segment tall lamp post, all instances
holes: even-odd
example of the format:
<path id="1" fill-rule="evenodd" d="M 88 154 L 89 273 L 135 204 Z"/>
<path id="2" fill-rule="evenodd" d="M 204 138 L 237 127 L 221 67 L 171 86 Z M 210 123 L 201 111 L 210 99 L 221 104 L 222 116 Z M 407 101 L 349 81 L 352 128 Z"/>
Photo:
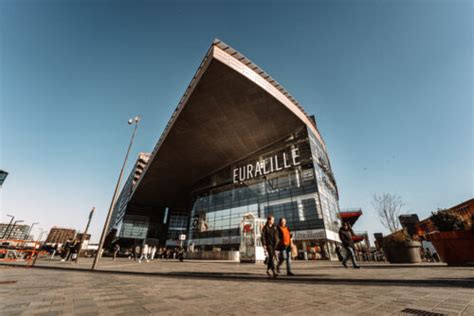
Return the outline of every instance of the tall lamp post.
<path id="1" fill-rule="evenodd" d="M 7 239 L 9 239 L 11 235 L 11 234 L 13 231 L 17 223 L 20 223 L 25 221 L 23 220 L 18 220 L 14 222 L 12 227 L 7 237 Z"/>
<path id="2" fill-rule="evenodd" d="M 36 222 L 33 222 L 35 223 L 32 223 L 28 232 L 26 239 L 29 239 L 29 237 L 34 226 L 40 223 Z"/>
<path id="3" fill-rule="evenodd" d="M 40 233 L 39 234 L 37 240 L 37 242 L 41 242 L 42 237 L 45 232 L 45 230 L 41 228 L 39 228 Z"/>
<path id="4" fill-rule="evenodd" d="M 139 122 L 140 122 L 141 118 L 140 116 L 136 116 L 136 117 L 128 119 L 128 125 L 135 124 L 129 145 L 125 157 L 120 173 L 119 177 L 116 184 L 112 199 L 106 218 L 104 226 L 102 232 L 96 255 L 94 259 L 93 264 L 91 269 L 95 270 L 102 255 L 103 246 L 107 232 L 110 222 L 113 209 L 116 202 L 117 197 L 119 188 L 129 154 L 135 137 Z"/>
<path id="5" fill-rule="evenodd" d="M 83 246 L 84 240 L 88 232 L 88 229 L 90 225 L 91 220 L 95 210 L 95 205 L 91 210 L 89 214 L 88 221 L 84 232 L 81 236 L 79 252 L 76 257 L 75 262 L 78 263 L 80 251 L 81 251 Z"/>
<path id="6" fill-rule="evenodd" d="M 11 215 L 7 214 L 8 217 L 11 217 L 11 219 L 9 223 L 6 228 L 2 237 L 3 240 L 7 234 L 12 223 L 15 217 Z"/>

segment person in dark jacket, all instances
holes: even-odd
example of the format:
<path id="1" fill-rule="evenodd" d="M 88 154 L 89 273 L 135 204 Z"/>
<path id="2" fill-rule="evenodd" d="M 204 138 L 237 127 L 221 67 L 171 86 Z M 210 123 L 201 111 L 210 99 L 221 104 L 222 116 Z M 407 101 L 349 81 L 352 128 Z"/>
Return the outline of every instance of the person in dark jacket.
<path id="1" fill-rule="evenodd" d="M 343 264 L 345 268 L 347 268 L 347 264 L 346 263 L 350 256 L 354 268 L 360 268 L 357 264 L 356 262 L 354 250 L 354 243 L 352 239 L 352 231 L 347 222 L 343 222 L 342 226 L 339 231 L 339 238 L 341 239 L 342 245 L 345 250 L 345 255 L 343 255 L 343 257 L 342 264 Z"/>
<path id="2" fill-rule="evenodd" d="M 120 244 L 119 246 L 118 242 L 116 242 L 113 248 L 113 261 L 115 261 L 118 254 L 120 250 Z"/>
<path id="3" fill-rule="evenodd" d="M 274 261 L 275 255 L 275 251 L 279 243 L 279 233 L 277 228 L 274 224 L 274 217 L 270 215 L 267 219 L 267 221 L 262 230 L 262 242 L 263 246 L 266 251 L 267 255 L 267 275 L 271 276 L 269 271 L 271 270 L 273 274 L 273 278 L 277 276 L 275 269 Z"/>

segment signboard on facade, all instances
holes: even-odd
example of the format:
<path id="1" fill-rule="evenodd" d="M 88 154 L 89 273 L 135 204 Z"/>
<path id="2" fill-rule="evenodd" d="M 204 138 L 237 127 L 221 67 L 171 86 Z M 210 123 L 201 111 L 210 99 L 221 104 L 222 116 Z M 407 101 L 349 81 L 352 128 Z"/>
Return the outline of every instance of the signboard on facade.
<path id="1" fill-rule="evenodd" d="M 232 172 L 233 182 L 236 183 L 240 182 L 264 175 L 265 175 L 302 164 L 299 159 L 300 158 L 299 149 L 296 147 L 291 149 L 289 153 L 285 152 L 269 157 L 266 159 L 257 161 L 240 167 L 234 168 Z"/>
<path id="2" fill-rule="evenodd" d="M 297 231 L 293 232 L 294 240 L 307 240 L 324 239 L 326 238 L 325 234 L 324 229 L 315 229 L 317 230 L 313 230 Z"/>
<path id="3" fill-rule="evenodd" d="M 179 239 L 179 240 L 183 241 L 186 240 L 186 235 L 184 234 L 180 234 Z"/>

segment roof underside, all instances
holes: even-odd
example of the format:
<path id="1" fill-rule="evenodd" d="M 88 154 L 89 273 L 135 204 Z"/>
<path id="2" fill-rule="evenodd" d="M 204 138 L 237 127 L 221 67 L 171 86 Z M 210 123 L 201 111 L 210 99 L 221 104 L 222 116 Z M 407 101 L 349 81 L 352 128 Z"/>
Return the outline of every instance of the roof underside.
<path id="1" fill-rule="evenodd" d="M 186 98 L 178 112 L 174 114 L 155 150 L 133 194 L 131 202 L 140 205 L 180 207 L 186 208 L 191 187 L 199 180 L 285 137 L 298 128 L 309 123 L 305 114 L 285 105 L 266 89 L 259 85 L 217 58 L 213 58 L 213 46 L 198 71 L 197 78 L 193 79 L 193 87 L 185 93 Z"/>

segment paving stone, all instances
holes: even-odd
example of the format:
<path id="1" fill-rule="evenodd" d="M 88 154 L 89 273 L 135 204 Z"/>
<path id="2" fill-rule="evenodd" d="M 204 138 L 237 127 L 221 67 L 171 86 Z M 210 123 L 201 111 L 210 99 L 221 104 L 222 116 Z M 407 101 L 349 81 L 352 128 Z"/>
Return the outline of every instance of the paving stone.
<path id="1" fill-rule="evenodd" d="M 297 275 L 293 278 L 281 277 L 276 280 L 268 280 L 265 275 L 265 268 L 261 265 L 241 265 L 237 263 L 198 261 L 180 263 L 176 261 L 159 261 L 141 265 L 129 260 L 112 262 L 105 258 L 101 264 L 107 273 L 89 271 L 91 261 L 85 258 L 77 265 L 59 265 L 54 261 L 37 261 L 44 269 L 28 269 L 0 266 L 0 279 L 11 278 L 19 282 L 0 287 L 0 302 L 7 302 L 0 315 L 62 314 L 67 315 L 142 315 L 150 314 L 171 315 L 239 315 L 243 314 L 334 315 L 398 315 L 402 309 L 408 307 L 432 311 L 441 311 L 450 315 L 474 315 L 474 287 L 472 283 L 461 281 L 474 278 L 474 269 L 425 266 L 412 268 L 383 265 L 374 266 L 366 265 L 360 270 L 342 269 L 340 265 L 327 262 L 314 262 L 294 261 L 294 270 Z M 70 266 L 88 271 L 66 270 Z"/>

